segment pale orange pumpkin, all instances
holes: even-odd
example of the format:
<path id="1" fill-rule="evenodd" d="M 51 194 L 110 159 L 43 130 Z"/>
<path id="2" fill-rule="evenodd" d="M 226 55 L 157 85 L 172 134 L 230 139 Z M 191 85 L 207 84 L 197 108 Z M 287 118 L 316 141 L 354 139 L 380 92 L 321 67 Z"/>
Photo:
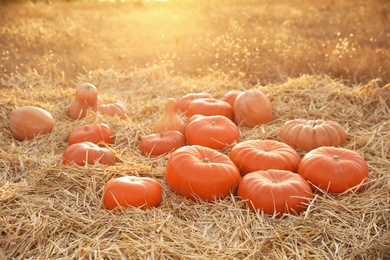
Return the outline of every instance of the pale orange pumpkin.
<path id="1" fill-rule="evenodd" d="M 265 94 L 258 90 L 248 90 L 250 91 L 245 91 L 237 96 L 234 102 L 233 110 L 234 114 L 234 120 L 236 124 L 241 126 L 253 128 L 257 125 L 270 122 L 272 119 L 273 114 L 272 109 L 272 105 L 268 98 Z"/>
<path id="2" fill-rule="evenodd" d="M 125 106 L 122 104 L 117 102 L 117 103 L 108 104 L 104 104 L 98 105 L 97 110 L 100 114 L 110 116 L 112 117 L 117 116 L 121 119 L 125 119 L 126 117 L 127 110 Z"/>
<path id="3" fill-rule="evenodd" d="M 17 108 L 10 113 L 9 118 L 9 124 L 11 132 L 14 137 L 19 140 L 31 139 L 40 134 L 45 134 L 51 132 L 55 125 L 55 120 L 49 112 L 41 108 L 33 106 L 26 106 Z"/>
<path id="4" fill-rule="evenodd" d="M 88 109 L 89 110 L 97 111 L 98 95 L 98 91 L 96 87 L 92 84 L 88 83 L 83 83 L 77 86 L 75 95 L 72 100 L 71 99 L 69 110 L 71 119 L 80 119 L 85 117 L 87 113 Z"/>
<path id="5" fill-rule="evenodd" d="M 317 120 L 296 119 L 287 121 L 284 125 L 282 125 L 279 131 L 279 138 L 284 142 L 288 144 L 294 148 L 298 148 L 302 150 L 307 152 L 319 147 L 324 146 L 335 146 L 335 147 L 343 145 L 347 139 L 347 135 L 344 129 L 338 123 L 333 121 Z"/>
<path id="6" fill-rule="evenodd" d="M 179 131 L 184 134 L 186 126 L 183 120 L 178 116 L 177 111 L 177 103 L 175 99 L 171 98 L 169 98 L 165 104 L 164 110 L 162 114 L 156 122 L 153 127 L 153 131 L 154 133 L 158 133 L 163 132 L 169 130 L 175 130 Z"/>

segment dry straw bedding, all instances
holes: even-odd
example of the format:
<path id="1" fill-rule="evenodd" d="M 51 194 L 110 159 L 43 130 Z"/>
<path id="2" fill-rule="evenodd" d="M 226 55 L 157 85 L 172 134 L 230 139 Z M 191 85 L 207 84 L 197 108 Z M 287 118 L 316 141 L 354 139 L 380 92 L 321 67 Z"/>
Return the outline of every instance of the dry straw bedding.
<path id="1" fill-rule="evenodd" d="M 51 77 L 31 71 L 6 77 L 1 81 L 0 197 L 0 256 L 18 259 L 182 259 L 390 259 L 390 172 L 389 167 L 390 151 L 390 108 L 389 89 L 375 87 L 375 80 L 365 86 L 347 86 L 326 76 L 304 76 L 281 83 L 264 86 L 247 86 L 222 74 L 217 74 L 195 79 L 169 75 L 162 66 L 155 66 L 130 72 L 110 70 L 92 71 L 70 83 L 59 77 Z M 257 139 L 277 139 L 278 130 L 286 120 L 298 118 L 337 120 L 347 131 L 350 136 L 345 147 L 361 153 L 369 164 L 369 179 L 367 188 L 358 194 L 327 195 L 315 195 L 307 211 L 300 215 L 277 219 L 250 212 L 239 198 L 232 196 L 214 203 L 193 202 L 171 192 L 164 177 L 168 155 L 150 158 L 141 155 L 139 149 L 140 138 L 149 133 L 167 98 L 178 98 L 187 93 L 205 91 L 220 99 L 228 90 L 237 89 L 242 90 L 256 88 L 266 93 L 274 106 L 274 121 L 251 129 L 241 128 L 242 140 Z M 90 165 L 83 167 L 60 165 L 61 157 L 68 135 L 77 125 L 104 121 L 112 128 L 116 137 L 112 147 L 119 160 L 114 166 Z M 163 201 L 159 207 L 144 211 L 134 208 L 118 213 L 104 209 L 101 200 L 102 187 L 107 180 L 124 175 L 148 176 L 156 179 L 163 186 Z M 76 85 L 81 82 L 91 82 L 98 87 L 100 95 L 106 103 L 121 101 L 129 109 L 129 119 L 123 120 L 92 114 L 76 122 L 68 117 L 67 109 Z M 52 133 L 31 140 L 20 142 L 13 139 L 7 124 L 7 118 L 12 109 L 24 105 L 35 105 L 48 110 L 56 119 L 57 123 Z"/>

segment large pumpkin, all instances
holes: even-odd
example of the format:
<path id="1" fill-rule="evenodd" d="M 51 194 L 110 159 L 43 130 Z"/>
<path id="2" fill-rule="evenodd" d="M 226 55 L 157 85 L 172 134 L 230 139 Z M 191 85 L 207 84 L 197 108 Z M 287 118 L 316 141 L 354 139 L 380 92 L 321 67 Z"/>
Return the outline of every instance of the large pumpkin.
<path id="1" fill-rule="evenodd" d="M 310 200 L 313 196 L 312 190 L 310 185 L 304 178 L 297 174 L 289 171 L 281 170 L 262 170 L 249 173 L 243 177 L 239 184 L 237 193 L 241 198 L 245 200 L 250 209 L 254 211 L 263 211 L 265 214 L 280 217 L 287 213 L 290 214 L 297 214 L 307 209 Z"/>
<path id="2" fill-rule="evenodd" d="M 141 209 L 145 209 L 158 206 L 162 199 L 162 189 L 160 183 L 150 177 L 123 176 L 109 180 L 104 186 L 103 191 L 103 202 L 107 209 L 114 210 L 112 209 L 119 210 L 120 207 L 124 208 L 133 207 L 140 207 Z"/>
<path id="3" fill-rule="evenodd" d="M 240 170 L 241 174 L 244 175 L 252 171 L 273 169 L 286 170 L 296 172 L 301 159 L 298 153 L 291 147 L 285 143 L 272 140 L 247 140 L 235 145 L 230 152 L 229 157 L 236 165 Z"/>
<path id="4" fill-rule="evenodd" d="M 231 144 L 238 141 L 240 137 L 240 133 L 238 128 L 232 121 L 227 118 L 223 116 L 203 116 L 195 115 L 195 119 L 190 118 L 190 122 L 187 126 L 185 133 L 186 140 L 189 145 L 199 145 L 207 147 L 214 149 L 222 149 Z"/>
<path id="5" fill-rule="evenodd" d="M 112 144 L 113 140 L 113 133 L 110 127 L 106 124 L 91 124 L 89 125 L 83 125 L 75 128 L 71 133 L 68 139 L 68 146 L 76 143 L 87 142 L 91 142 L 100 146 L 104 146 L 107 144 Z"/>
<path id="6" fill-rule="evenodd" d="M 284 125 L 282 125 L 279 131 L 279 138 L 284 142 L 288 144 L 294 148 L 297 148 L 307 152 L 315 148 L 323 146 L 340 146 L 344 144 L 347 139 L 347 135 L 343 128 L 336 122 L 332 121 L 318 120 L 295 119 L 287 121 Z"/>
<path id="7" fill-rule="evenodd" d="M 208 116 L 217 115 L 221 115 L 233 120 L 233 109 L 229 103 L 222 100 L 220 100 L 212 98 L 200 98 L 202 99 L 197 99 L 191 102 L 188 107 L 187 110 L 187 116 L 190 117 L 197 114 Z"/>
<path id="8" fill-rule="evenodd" d="M 199 199 L 205 201 L 211 201 L 225 197 L 234 191 L 240 179 L 240 174 L 237 168 L 231 160 L 224 154 L 210 148 L 197 145 L 192 146 L 184 146 L 175 151 L 171 154 L 166 167 L 166 178 L 169 186 L 176 194 L 184 196 L 193 200 Z"/>
<path id="9" fill-rule="evenodd" d="M 31 139 L 40 134 L 46 134 L 52 131 L 55 125 L 55 120 L 49 112 L 41 108 L 33 106 L 25 106 L 14 109 L 9 116 L 9 124 L 11 132 L 14 137 L 19 140 Z"/>
<path id="10" fill-rule="evenodd" d="M 183 112 L 187 112 L 187 109 L 190 103 L 194 100 L 202 98 L 212 98 L 211 94 L 205 92 L 202 92 L 198 93 L 191 93 L 187 94 L 180 98 L 177 102 L 177 109 Z"/>
<path id="11" fill-rule="evenodd" d="M 349 190 L 356 192 L 362 190 L 367 182 L 368 174 L 368 165 L 362 156 L 355 151 L 344 148 L 332 147 L 327 147 L 323 146 L 312 150 L 303 157 L 299 165 L 298 173 L 312 184 L 320 189 L 330 193 L 342 193 Z"/>
<path id="12" fill-rule="evenodd" d="M 174 130 L 168 130 L 163 132 L 151 134 L 146 136 L 141 139 L 140 146 L 141 154 L 149 156 L 156 156 L 167 153 L 171 152 L 185 145 L 186 143 L 185 137 L 180 131 Z"/>
<path id="13" fill-rule="evenodd" d="M 234 116 L 234 120 L 236 124 L 241 126 L 253 128 L 257 125 L 270 122 L 273 116 L 272 107 L 271 103 L 265 94 L 258 90 L 248 90 L 250 91 L 245 91 L 237 96 L 235 99 L 233 108 Z"/>
<path id="14" fill-rule="evenodd" d="M 75 95 L 72 100 L 71 99 L 69 110 L 71 119 L 80 119 L 85 117 L 89 109 L 90 110 L 97 111 L 98 95 L 98 91 L 96 87 L 92 84 L 88 83 L 82 83 L 76 87 L 76 91 Z"/>
<path id="15" fill-rule="evenodd" d="M 81 143 L 76 143 L 69 146 L 64 150 L 62 157 L 62 164 L 69 164 L 74 163 L 78 165 L 83 166 L 87 164 L 93 164 L 97 162 L 106 165 L 113 165 L 116 159 L 115 155 L 112 151 L 107 148 L 103 147 L 99 147 L 99 146 L 91 142 L 83 142 Z"/>

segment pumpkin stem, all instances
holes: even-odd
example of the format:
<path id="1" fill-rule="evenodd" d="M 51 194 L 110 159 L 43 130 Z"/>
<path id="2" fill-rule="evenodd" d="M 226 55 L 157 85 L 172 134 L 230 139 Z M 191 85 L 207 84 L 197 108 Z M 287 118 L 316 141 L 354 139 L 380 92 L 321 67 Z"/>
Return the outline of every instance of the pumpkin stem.
<path id="1" fill-rule="evenodd" d="M 85 125 L 84 129 L 85 131 L 89 131 L 89 126 L 87 125 Z"/>
<path id="2" fill-rule="evenodd" d="M 160 138 L 163 138 L 164 136 L 164 131 L 161 131 L 160 134 Z"/>
<path id="3" fill-rule="evenodd" d="M 337 155 L 333 155 L 333 159 L 337 161 L 341 158 Z"/>
<path id="4" fill-rule="evenodd" d="M 265 152 L 269 152 L 271 150 L 267 147 L 265 148 L 264 149 Z"/>
<path id="5" fill-rule="evenodd" d="M 205 157 L 201 160 L 205 163 L 210 163 L 211 162 L 210 158 L 206 157 Z"/>
<path id="6" fill-rule="evenodd" d="M 217 125 L 217 124 L 214 120 L 212 123 L 211 121 L 211 126 L 213 126 L 213 127 Z"/>
<path id="7" fill-rule="evenodd" d="M 272 183 L 279 183 L 279 181 L 277 180 L 272 180 Z"/>

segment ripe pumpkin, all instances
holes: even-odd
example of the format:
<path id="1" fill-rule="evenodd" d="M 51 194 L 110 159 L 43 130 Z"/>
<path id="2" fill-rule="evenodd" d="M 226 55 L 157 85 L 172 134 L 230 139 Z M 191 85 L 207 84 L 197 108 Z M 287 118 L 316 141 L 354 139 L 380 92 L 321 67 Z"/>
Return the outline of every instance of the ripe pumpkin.
<path id="1" fill-rule="evenodd" d="M 9 124 L 12 135 L 18 140 L 31 139 L 40 134 L 46 134 L 52 131 L 55 125 L 55 120 L 49 112 L 41 108 L 33 106 L 25 106 L 14 109 L 9 116 Z"/>
<path id="2" fill-rule="evenodd" d="M 107 144 L 112 144 L 113 140 L 113 133 L 110 127 L 106 124 L 92 124 L 90 125 L 83 125 L 76 128 L 72 131 L 68 139 L 68 146 L 76 143 L 87 142 L 91 142 L 100 146 L 104 146 Z"/>
<path id="3" fill-rule="evenodd" d="M 89 109 L 95 111 L 97 110 L 98 96 L 98 91 L 96 87 L 92 84 L 88 83 L 83 83 L 77 86 L 75 95 L 72 100 L 71 99 L 69 110 L 71 119 L 80 119 L 85 117 Z"/>
<path id="4" fill-rule="evenodd" d="M 177 103 L 175 99 L 171 98 L 169 98 L 165 104 L 163 113 L 162 114 L 156 122 L 153 127 L 153 131 L 154 133 L 158 133 L 163 132 L 169 130 L 175 130 L 179 131 L 184 134 L 186 126 L 184 122 L 177 114 Z"/>
<path id="5" fill-rule="evenodd" d="M 124 176 L 109 180 L 103 187 L 103 202 L 107 209 L 112 210 L 119 210 L 121 206 L 123 208 L 134 207 L 138 207 L 142 209 L 147 209 L 153 207 L 157 207 L 161 203 L 162 199 L 162 190 L 161 186 L 158 181 L 148 177 Z"/>
<path id="6" fill-rule="evenodd" d="M 227 92 L 223 98 L 222 100 L 229 103 L 232 107 L 234 106 L 234 102 L 237 96 L 243 92 L 243 91 L 236 90 L 232 90 L 232 91 Z"/>
<path id="7" fill-rule="evenodd" d="M 166 130 L 168 131 L 148 135 L 142 138 L 140 144 L 140 148 L 142 155 L 155 156 L 171 152 L 185 145 L 186 141 L 184 135 L 180 132 L 176 130 Z"/>
<path id="8" fill-rule="evenodd" d="M 312 190 L 310 185 L 304 178 L 299 175 L 289 171 L 272 169 L 270 170 L 262 170 L 249 173 L 243 177 L 239 184 L 237 193 L 242 199 L 247 200 L 246 203 L 252 211 L 261 211 L 268 215 L 281 217 L 285 214 L 298 214 L 306 210 L 308 206 L 308 202 L 313 198 Z"/>
<path id="9" fill-rule="evenodd" d="M 187 110 L 187 116 L 190 117 L 196 114 L 199 114 L 207 116 L 217 115 L 221 115 L 233 120 L 233 109 L 229 103 L 224 101 L 212 98 L 200 98 L 202 99 L 197 99 L 191 102 L 188 107 Z"/>
<path id="10" fill-rule="evenodd" d="M 317 120 L 293 119 L 288 121 L 283 125 L 281 127 L 279 131 L 279 138 L 284 142 L 296 149 L 300 149 L 307 152 L 315 148 L 323 146 L 340 146 L 344 144 L 347 139 L 347 135 L 343 128 L 336 122 L 333 121 Z"/>
<path id="11" fill-rule="evenodd" d="M 259 170 L 277 169 L 282 170 L 286 170 L 296 172 L 301 159 L 297 151 L 288 145 L 282 142 L 271 140 L 248 140 L 237 144 L 232 149 L 229 154 L 230 159 L 234 162 L 239 169 L 242 175 L 246 175 L 247 173 Z"/>
<path id="12" fill-rule="evenodd" d="M 322 190 L 330 193 L 337 194 L 342 193 L 348 190 L 355 192 L 362 190 L 365 186 L 368 176 L 368 165 L 362 156 L 355 151 L 344 148 L 334 147 L 328 147 L 324 146 L 312 150 L 303 157 L 299 165 L 298 173 L 310 183 Z"/>
<path id="13" fill-rule="evenodd" d="M 227 196 L 235 190 L 240 178 L 239 171 L 232 161 L 224 154 L 210 148 L 197 145 L 191 146 L 184 146 L 178 149 L 171 154 L 166 167 L 166 176 L 167 182 L 171 190 L 177 194 L 188 198 L 194 200 L 200 199 L 204 201 L 213 201 Z"/>
<path id="14" fill-rule="evenodd" d="M 205 98 L 212 98 L 212 97 L 209 93 L 203 92 L 199 92 L 201 93 L 191 93 L 187 94 L 179 99 L 177 103 L 177 109 L 183 112 L 187 112 L 188 105 L 194 100 L 196 99 Z"/>
<path id="15" fill-rule="evenodd" d="M 190 118 L 190 122 L 187 126 L 185 133 L 186 140 L 189 145 L 199 145 L 219 150 L 224 148 L 238 141 L 240 137 L 240 133 L 238 128 L 232 121 L 227 118 L 223 116 L 218 115 L 214 116 L 201 116 L 195 115 L 196 119 Z"/>
<path id="16" fill-rule="evenodd" d="M 96 162 L 106 165 L 113 165 L 116 159 L 114 153 L 110 150 L 104 147 L 100 147 L 92 142 L 84 142 L 82 143 L 76 143 L 69 146 L 64 150 L 62 157 L 62 164 L 69 164 L 74 163 L 77 165 L 83 166 L 87 164 L 93 164 Z"/>
<path id="17" fill-rule="evenodd" d="M 237 96 L 234 102 L 233 110 L 234 112 L 234 120 L 236 124 L 242 126 L 252 128 L 257 125 L 270 122 L 272 119 L 272 105 L 271 103 L 265 94 L 258 90 L 248 90 L 250 91 L 245 91 Z"/>
<path id="18" fill-rule="evenodd" d="M 112 117 L 117 116 L 121 119 L 125 119 L 126 117 L 127 110 L 125 106 L 123 104 L 119 103 L 113 103 L 111 104 L 104 104 L 98 105 L 97 110 L 100 114 L 110 116 Z"/>

